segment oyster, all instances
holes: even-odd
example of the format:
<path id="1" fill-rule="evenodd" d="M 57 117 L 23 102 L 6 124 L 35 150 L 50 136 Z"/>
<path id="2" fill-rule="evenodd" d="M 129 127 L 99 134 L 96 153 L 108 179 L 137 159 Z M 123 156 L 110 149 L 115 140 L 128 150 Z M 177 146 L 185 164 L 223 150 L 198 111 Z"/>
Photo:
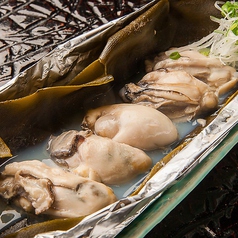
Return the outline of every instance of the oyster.
<path id="1" fill-rule="evenodd" d="M 154 61 L 146 61 L 146 71 L 148 72 L 156 70 L 163 68 L 168 69 L 169 71 L 176 70 L 174 71 L 183 70 L 212 87 L 214 90 L 218 90 L 219 95 L 223 94 L 230 90 L 237 82 L 236 69 L 230 66 L 222 64 L 222 63 L 218 58 L 208 57 L 202 54 L 195 50 L 187 50 L 179 52 L 180 56 L 178 59 L 174 60 L 169 57 L 169 55 L 164 52 L 155 57 Z M 167 51 L 172 52 L 173 50 Z M 227 86 L 224 85 L 227 84 Z"/>
<path id="2" fill-rule="evenodd" d="M 59 164 L 67 167 L 73 172 L 85 177 L 102 182 L 106 184 L 120 184 L 128 181 L 140 174 L 148 171 L 152 165 L 152 161 L 150 157 L 146 155 L 143 151 L 125 144 L 119 143 L 108 138 L 106 138 L 95 135 L 88 131 L 81 131 L 69 130 L 56 137 L 52 137 L 49 141 L 49 147 L 48 149 L 52 159 Z"/>
<path id="3" fill-rule="evenodd" d="M 5 170 L 1 173 L 0 182 L 0 195 L 7 200 L 12 200 L 19 206 L 29 212 L 35 212 L 35 214 L 49 214 L 58 217 L 76 217 L 88 215 L 116 201 L 116 198 L 112 190 L 112 189 L 101 183 L 87 179 L 66 171 L 60 168 L 52 168 L 37 160 L 31 160 L 33 161 L 14 162 L 5 166 Z"/>
<path id="4" fill-rule="evenodd" d="M 124 101 L 129 101 L 135 104 L 139 104 L 148 106 L 157 109 L 167 115 L 170 119 L 183 121 L 192 119 L 196 114 L 212 110 L 216 108 L 218 103 L 218 95 L 206 84 L 184 71 L 170 71 L 162 69 L 162 70 L 153 71 L 145 75 L 140 82 L 136 84 L 132 83 L 126 84 L 120 93 Z"/>
<path id="5" fill-rule="evenodd" d="M 178 137 L 178 133 L 176 128 L 169 118 L 160 112 L 152 108 L 140 105 L 126 104 L 117 104 L 105 106 L 100 107 L 96 109 L 90 110 L 88 112 L 85 116 L 82 123 L 82 128 L 87 128 L 92 130 L 98 135 L 110 138 L 118 142 L 127 144 L 132 146 L 138 148 L 145 150 L 152 150 L 164 147 L 169 145 L 176 141 Z"/>
<path id="6" fill-rule="evenodd" d="M 149 106 L 159 110 L 172 119 L 181 121 L 190 120 L 196 116 L 205 113 L 210 112 L 216 109 L 218 105 L 218 100 L 219 96 L 231 90 L 237 83 L 238 78 L 236 70 L 230 66 L 223 65 L 218 59 L 210 58 L 196 51 L 188 51 L 180 52 L 181 56 L 177 60 L 172 59 L 164 53 L 159 54 L 153 61 L 146 60 L 146 68 L 147 74 L 137 83 L 127 83 L 120 92 L 120 94 L 124 101 Z"/>

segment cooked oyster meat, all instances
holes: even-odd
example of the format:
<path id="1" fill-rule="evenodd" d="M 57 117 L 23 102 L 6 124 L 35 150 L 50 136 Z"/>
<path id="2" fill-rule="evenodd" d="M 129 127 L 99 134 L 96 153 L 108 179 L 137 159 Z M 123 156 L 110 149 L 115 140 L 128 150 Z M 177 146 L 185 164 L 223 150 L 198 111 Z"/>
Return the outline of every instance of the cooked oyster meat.
<path id="1" fill-rule="evenodd" d="M 236 69 L 230 66 L 224 65 L 219 59 L 205 56 L 197 51 L 193 50 L 189 50 L 185 51 L 178 52 L 182 56 L 175 60 L 170 58 L 168 54 L 167 56 L 164 52 L 158 55 L 153 61 L 147 60 L 146 63 L 146 71 L 149 72 L 157 70 L 162 68 L 167 69 L 170 71 L 175 70 L 175 71 L 182 70 L 199 79 L 204 82 L 210 86 L 215 90 L 218 90 L 219 95 L 224 93 L 230 90 L 237 82 L 238 77 L 237 76 Z M 174 51 L 172 49 L 168 52 Z"/>
<path id="2" fill-rule="evenodd" d="M 237 83 L 238 79 L 238 75 L 235 68 L 222 64 L 218 59 L 206 56 L 194 50 L 181 51 L 179 59 L 172 59 L 168 54 L 174 51 L 171 49 L 170 51 L 161 53 L 152 60 L 145 61 L 147 74 L 137 83 L 127 83 L 120 93 L 122 99 L 126 102 L 150 106 L 162 112 L 170 118 L 174 120 L 184 121 L 189 120 L 203 113 L 210 112 L 218 107 L 218 100 L 219 96 L 231 90 Z"/>
<path id="3" fill-rule="evenodd" d="M 127 144 L 132 146 L 138 148 L 145 150 L 152 150 L 160 148 L 167 146 L 171 144 L 178 139 L 178 135 L 177 130 L 175 126 L 169 118 L 160 112 L 152 108 L 141 105 L 137 105 L 129 104 L 123 103 L 125 104 L 117 104 L 99 107 L 99 108 L 88 111 L 84 118 L 82 123 L 82 127 L 90 129 L 95 132 L 95 134 L 105 137 L 111 138 L 113 140 L 118 142 Z"/>
<path id="4" fill-rule="evenodd" d="M 217 94 L 210 86 L 194 77 L 185 71 L 181 70 L 177 71 L 171 71 L 164 69 L 149 72 L 136 84 L 132 83 L 126 84 L 124 88 L 121 91 L 121 95 L 125 101 L 130 101 L 131 103 L 145 105 L 157 109 L 165 114 L 170 118 L 174 120 L 190 120 L 197 114 L 212 110 L 216 108 L 218 103 L 218 98 Z"/>
<path id="5" fill-rule="evenodd" d="M 52 168 L 41 162 L 41 161 L 34 160 L 32 161 L 14 162 L 5 166 L 5 170 L 1 173 L 0 182 L 0 195 L 6 199 L 14 202 L 28 212 L 35 212 L 35 214 L 49 214 L 58 217 L 76 217 L 88 215 L 116 201 L 116 198 L 112 190 L 112 189 L 101 183 L 87 179 L 75 174 L 65 171 L 60 168 Z"/>
<path id="6" fill-rule="evenodd" d="M 81 176 L 100 181 L 106 184 L 120 184 L 128 181 L 140 174 L 148 171 L 152 165 L 152 159 L 141 150 L 122 143 L 117 142 L 110 139 L 95 135 L 90 131 L 81 131 L 69 130 L 56 137 L 50 137 L 48 149 L 52 159 L 61 165 L 65 166 L 73 172 L 78 174 Z M 71 151 L 66 154 L 66 150 Z M 70 152 L 74 150 L 74 155 Z M 77 147 L 77 150 L 71 149 Z"/>

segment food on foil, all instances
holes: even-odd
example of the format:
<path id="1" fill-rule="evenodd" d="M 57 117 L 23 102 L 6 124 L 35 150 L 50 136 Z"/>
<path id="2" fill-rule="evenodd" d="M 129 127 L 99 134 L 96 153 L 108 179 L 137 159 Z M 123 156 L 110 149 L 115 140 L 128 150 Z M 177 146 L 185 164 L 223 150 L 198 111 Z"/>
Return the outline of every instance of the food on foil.
<path id="1" fill-rule="evenodd" d="M 138 148 L 145 150 L 153 150 L 161 148 L 170 145 L 178 139 L 178 134 L 177 130 L 175 126 L 169 118 L 160 112 L 152 108 L 140 105 L 136 105 L 130 104 L 123 103 L 119 104 L 116 104 L 104 106 L 94 109 L 88 111 L 85 116 L 82 123 L 82 128 L 90 129 L 96 134 L 101 136 L 110 138 L 115 141 L 127 144 L 132 146 Z"/>
<path id="2" fill-rule="evenodd" d="M 15 162 L 5 165 L 5 170 L 1 173 L 0 182 L 0 195 L 4 198 L 10 201 L 14 201 L 19 206 L 28 212 L 33 212 L 36 214 L 46 214 L 58 217 L 76 217 L 88 215 L 116 201 L 116 197 L 113 192 L 112 189 L 103 184 L 77 175 L 58 168 L 52 168 L 40 161 L 36 160 L 31 161 Z"/>
<path id="3" fill-rule="evenodd" d="M 124 101 L 152 107 L 159 110 L 172 119 L 181 121 L 190 120 L 199 115 L 214 111 L 218 106 L 219 96 L 230 91 L 236 84 L 238 80 L 238 75 L 235 68 L 222 64 L 218 59 L 209 57 L 197 51 L 191 50 L 187 51 L 183 51 L 179 53 L 175 51 L 169 55 L 162 53 L 152 61 L 147 61 L 146 64 L 147 73 L 139 82 L 126 84 L 120 93 Z"/>
<path id="4" fill-rule="evenodd" d="M 7 140 L 4 138 L 7 142 L 11 141 L 12 145 L 17 145 L 17 139 L 19 138 L 27 145 L 29 145 L 29 141 L 33 141 L 28 130 L 30 124 L 34 130 L 37 128 L 34 134 L 41 135 L 37 130 L 47 132 L 53 132 L 55 128 L 50 127 L 57 122 L 60 124 L 63 117 L 73 117 L 75 111 L 89 109 L 89 107 L 84 107 L 86 99 L 95 103 L 98 95 L 97 90 L 102 83 L 101 79 L 108 77 L 106 81 L 111 83 L 113 78 L 115 80 L 111 85 L 116 87 L 114 89 L 123 84 L 125 80 L 127 81 L 132 77 L 136 78 L 136 74 L 141 72 L 140 63 L 144 61 L 145 56 L 163 51 L 174 45 L 183 45 L 200 37 L 209 30 L 213 29 L 210 23 L 205 21 L 204 27 L 202 29 L 197 27 L 198 21 L 197 19 L 203 18 L 204 8 L 200 11 L 195 7 L 202 4 L 195 1 L 187 11 L 187 1 L 176 1 L 172 1 L 161 0 L 152 7 L 152 10 L 142 14 L 138 21 L 133 21 L 131 25 L 129 20 L 126 24 L 127 27 L 110 37 L 111 34 L 106 35 L 110 30 L 103 32 L 102 31 L 103 39 L 109 39 L 101 54 L 97 51 L 93 54 L 96 59 L 100 54 L 99 59 L 95 61 L 87 67 L 88 62 L 78 67 L 80 68 L 74 67 L 74 62 L 70 61 L 70 69 L 64 66 L 58 70 L 54 71 L 54 68 L 47 67 L 46 72 L 51 72 L 57 79 L 60 71 L 60 78 L 63 79 L 67 78 L 68 86 L 58 86 L 62 84 L 47 84 L 48 88 L 38 90 L 37 92 L 30 95 L 24 93 L 22 94 L 14 94 L 15 89 L 23 85 L 17 83 L 12 89 L 1 94 L 0 113 L 10 115 L 8 119 L 4 119 L 2 123 L 4 125 L 8 125 L 9 130 L 15 131 L 12 135 L 8 135 Z M 104 181 L 96 170 L 90 166 L 96 164 L 95 161 L 91 161 L 89 166 L 84 160 L 81 168 L 77 163 L 73 156 L 78 153 L 79 149 L 77 142 L 77 133 L 71 131 L 52 139 L 50 146 L 55 145 L 51 149 L 52 159 L 70 171 L 64 172 L 73 176 L 77 176 L 84 181 L 93 181 L 82 177 L 76 174 L 76 172 L 80 173 L 84 176 L 88 176 L 97 180 Z M 140 196 L 134 197 L 134 196 L 125 198 L 113 207 L 110 207 L 110 213 L 119 219 L 110 220 L 110 216 L 101 211 L 95 215 L 96 219 L 91 223 L 90 217 L 87 221 L 90 227 L 81 237 L 85 236 L 85 234 L 90 235 L 91 231 L 98 230 L 93 227 L 96 226 L 94 222 L 98 219 L 97 214 L 103 218 L 99 221 L 99 227 L 98 231 L 101 236 L 101 230 L 105 229 L 103 221 L 113 227 L 110 232 L 116 233 L 129 223 L 125 222 L 125 217 L 132 220 L 147 206 L 150 200 L 143 200 L 143 198 L 148 199 L 142 195 L 142 202 Z M 40 180 L 40 184 L 46 184 L 49 178 L 42 177 L 38 178 L 31 168 L 32 175 L 22 175 L 22 172 L 17 172 L 13 175 L 0 175 L 4 177 L 6 182 L 10 181 L 9 185 L 11 188 L 11 184 L 15 179 L 15 175 L 24 177 L 21 183 L 25 182 L 27 177 L 29 180 L 26 185 L 37 184 L 36 179 Z M 215 88 L 206 82 L 200 81 L 191 74 L 192 81 L 194 85 L 198 86 L 193 98 L 199 98 L 199 92 L 203 89 Z M 71 46 L 69 43 L 63 50 L 65 54 L 63 58 L 67 60 L 67 55 L 74 59 L 75 55 L 79 56 L 80 48 L 76 46 L 71 52 L 69 50 Z M 160 168 L 157 164 L 153 167 L 152 172 L 156 173 L 161 167 L 165 168 L 165 164 L 172 160 L 173 155 L 177 153 L 180 150 L 175 150 L 168 154 L 166 163 L 162 160 Z M 178 135 L 171 120 L 166 117 L 165 122 L 171 125 L 172 131 L 169 144 L 177 140 Z M 217 103 L 217 97 L 216 93 L 219 91 L 213 90 L 211 94 L 207 94 L 208 104 Z M 107 190 L 107 187 L 103 187 L 109 194 L 108 199 L 111 200 L 107 204 L 116 200 L 116 199 L 111 190 Z M 86 50 L 81 56 L 90 55 L 90 41 L 85 42 Z M 149 184 L 141 183 L 141 185 L 152 190 L 156 189 L 157 181 L 153 184 Z M 23 198 L 21 203 L 29 205 L 30 208 L 34 210 L 33 202 L 31 206 L 27 199 Z M 109 120 L 102 121 L 99 127 L 102 131 L 103 127 Z M 26 71 L 30 74 L 21 74 L 22 78 L 25 79 L 31 74 L 31 71 Z M 137 201 L 139 206 L 132 210 L 130 210 L 130 205 L 134 206 Z M 157 69 L 163 73 L 173 73 L 173 71 Z M 84 84 L 85 90 L 78 90 L 82 88 L 75 85 L 77 84 Z M 173 178 L 173 171 L 168 171 L 167 176 Z M 20 129 L 14 130 L 14 125 L 20 124 Z M 82 146 L 88 138 L 85 135 L 84 141 L 79 141 Z M 99 137 L 97 132 L 95 130 L 96 135 L 90 135 L 91 138 Z M 146 134 L 143 129 L 141 135 L 147 137 L 147 132 Z M 156 149 L 165 146 L 163 145 L 158 145 L 156 142 Z M 165 176 L 162 178 L 167 182 L 166 186 L 170 185 Z M 42 75 L 42 68 L 38 67 L 38 72 Z M 40 207 L 39 210 L 44 210 L 45 202 L 42 203 L 43 208 Z M 52 108 L 58 108 L 57 113 L 53 112 Z M 191 12 L 196 12 L 196 16 L 194 19 Z M 83 123 L 84 129 L 89 129 L 87 125 Z M 61 140 L 64 136 L 68 137 L 66 141 Z M 154 149 L 151 145 L 146 149 L 149 150 Z M 54 76 L 45 78 L 55 80 Z M 111 134 L 114 130 L 110 130 L 105 132 Z M 64 127 L 64 122 L 57 129 Z M 221 93 L 222 92 L 220 83 L 218 86 Z M 55 56 L 61 60 L 60 54 Z M 142 116 L 138 116 L 134 122 L 138 120 Z M 94 182 L 102 186 L 106 186 L 101 183 Z M 132 105 L 127 104 L 128 108 L 132 108 Z M 35 65 L 37 66 L 41 66 L 42 60 L 40 63 Z M 159 141 L 164 143 L 164 137 Z M 81 71 L 82 67 L 81 66 L 85 66 L 86 68 Z M 69 107 L 75 109 L 71 111 L 68 109 Z M 93 128 L 97 123 L 97 119 L 94 123 Z M 24 84 L 32 88 L 32 85 Z M 147 123 L 141 127 L 144 129 Z M 53 171 L 54 171 L 53 167 L 48 169 Z M 47 210 L 51 214 L 51 208 Z M 116 105 L 106 106 L 107 107 L 113 107 Z M 182 52 L 178 50 L 181 57 Z M 65 196 L 69 197 L 67 191 Z M 95 79 L 100 79 L 93 83 Z M 61 103 L 62 99 L 63 99 L 65 103 Z M 14 165 L 15 164 L 9 164 L 10 167 Z M 20 168 L 19 163 L 16 167 Z M 114 100 L 108 99 L 114 103 Z M 120 114 L 118 111 L 118 115 L 120 119 Z M 25 135 L 26 130 L 29 133 Z M 93 152 L 90 149 L 89 154 Z M 181 170 L 181 176 L 184 171 Z M 100 221 L 103 225 L 100 227 Z M 104 32 L 108 32 L 104 36 Z M 192 34 L 196 31 L 196 35 Z M 49 54 L 49 58 L 53 57 Z M 17 98 L 16 100 L 8 100 Z M 107 140 L 113 141 L 111 138 Z M 7 196 L 7 192 L 3 194 Z M 118 222 L 122 220 L 122 224 Z M 22 81 L 27 83 L 27 80 Z M 26 122 L 25 118 L 29 119 Z M 34 198 L 31 194 L 28 195 Z M 94 109 L 100 111 L 99 107 L 98 109 Z M 18 121 L 15 123 L 14 119 Z M 34 140 L 36 144 L 38 141 Z M 46 139 L 45 135 L 42 136 Z M 96 200 L 91 197 L 90 199 Z M 188 24 L 190 28 L 187 28 Z M 99 34 L 99 40 L 101 35 Z M 101 104 L 105 105 L 105 102 Z M 147 108 L 152 109 L 149 107 L 144 107 Z M 129 209 L 127 206 L 129 203 Z M 71 43 L 76 43 L 72 41 Z M 107 104 L 108 102 L 106 97 Z"/>
<path id="5" fill-rule="evenodd" d="M 195 50 L 188 50 L 182 51 L 178 53 L 178 58 L 174 60 L 173 56 L 176 52 L 176 50 L 170 54 L 168 52 L 174 51 L 172 49 L 167 52 L 159 54 L 157 58 L 156 56 L 153 61 L 147 61 L 146 64 L 147 72 L 154 71 L 161 69 L 167 69 L 170 71 L 176 71 L 183 70 L 198 79 L 210 86 L 213 90 L 217 92 L 218 96 L 227 92 L 232 88 L 233 88 L 237 81 L 236 69 L 228 65 L 224 65 L 218 58 L 208 57 L 206 55 Z"/>
<path id="6" fill-rule="evenodd" d="M 218 103 L 218 97 L 213 90 L 211 90 L 209 86 L 183 70 L 175 71 L 170 71 L 166 69 L 153 71 L 147 74 L 136 84 L 132 83 L 126 84 L 121 93 L 124 100 L 136 104 L 148 106 L 159 110 L 172 119 L 183 120 L 191 119 L 199 112 L 210 111 L 216 108 Z"/>
<path id="7" fill-rule="evenodd" d="M 111 139 L 95 135 L 90 131 L 82 131 L 70 130 L 63 133 L 56 137 L 50 137 L 48 150 L 52 159 L 58 164 L 67 168 L 72 172 L 81 176 L 107 184 L 116 185 L 130 181 L 138 175 L 146 172 L 152 167 L 152 160 L 148 155 L 141 150 L 128 145 L 111 140 Z"/>

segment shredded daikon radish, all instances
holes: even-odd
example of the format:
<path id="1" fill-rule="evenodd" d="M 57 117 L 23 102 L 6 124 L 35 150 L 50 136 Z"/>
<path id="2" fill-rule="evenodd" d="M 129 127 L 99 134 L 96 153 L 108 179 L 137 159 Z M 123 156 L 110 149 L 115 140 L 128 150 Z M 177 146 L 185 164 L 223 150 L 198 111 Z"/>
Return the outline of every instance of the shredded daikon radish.
<path id="1" fill-rule="evenodd" d="M 221 11 L 223 18 L 220 19 L 215 17 L 211 17 L 211 20 L 218 23 L 219 27 L 211 33 L 205 37 L 200 40 L 189 45 L 174 49 L 171 49 L 165 52 L 167 55 L 171 55 L 171 53 L 178 52 L 178 53 L 186 50 L 196 50 L 202 53 L 206 52 L 206 56 L 218 58 L 224 65 L 229 65 L 238 69 L 238 2 L 232 1 L 222 2 L 218 1 L 214 4 L 216 8 Z"/>

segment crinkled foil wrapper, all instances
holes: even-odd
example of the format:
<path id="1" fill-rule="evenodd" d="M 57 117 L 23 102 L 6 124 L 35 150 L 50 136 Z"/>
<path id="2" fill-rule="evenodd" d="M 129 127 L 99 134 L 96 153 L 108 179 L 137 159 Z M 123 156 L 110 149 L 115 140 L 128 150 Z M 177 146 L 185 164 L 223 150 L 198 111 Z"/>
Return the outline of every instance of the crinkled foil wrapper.
<path id="1" fill-rule="evenodd" d="M 22 0 L 17 1 L 0 1 L 0 86 L 6 83 L 25 69 L 30 66 L 59 45 L 84 33 L 97 28 L 115 19 L 137 10 L 150 1 L 148 0 L 117 1 L 111 0 L 106 1 L 90 0 L 76 0 L 72 1 L 68 0 L 32 0 L 28 1 Z"/>
<path id="2" fill-rule="evenodd" d="M 203 160 L 225 137 L 233 127 L 237 124 L 238 118 L 238 95 L 236 95 L 225 107 L 221 109 L 219 113 L 211 123 L 207 126 L 196 136 L 177 154 L 147 182 L 137 195 L 126 197 L 109 206 L 102 209 L 95 213 L 84 218 L 78 225 L 67 231 L 55 231 L 37 235 L 36 238 L 71 237 L 114 237 L 118 234 L 146 209 L 151 204 L 162 195 L 165 190 L 187 173 L 195 166 Z M 117 23 L 120 19 L 113 21 L 111 21 L 92 31 L 80 35 L 66 42 L 58 47 L 44 58 L 42 60 L 46 59 L 49 60 L 53 58 L 61 63 L 61 59 L 71 55 L 72 49 L 77 49 L 78 44 L 81 44 L 104 30 Z M 28 72 L 26 70 L 4 85 L 0 89 L 0 91 L 9 90 L 9 89 L 19 77 L 23 76 Z M 68 64 L 57 64 L 58 70 L 64 73 Z M 48 74 L 55 69 L 53 68 L 48 68 Z"/>
<path id="3" fill-rule="evenodd" d="M 195 166 L 203 160 L 210 152 L 216 148 L 229 132 L 238 122 L 238 95 L 236 95 L 219 113 L 213 121 L 208 125 L 196 136 L 189 143 L 149 180 L 137 195 L 131 196 L 124 198 L 109 206 L 83 219 L 78 225 L 67 231 L 56 231 L 37 235 L 36 238 L 77 237 L 114 237 L 127 226 L 151 204 L 169 187 L 175 182 L 191 170 Z"/>
<path id="4" fill-rule="evenodd" d="M 20 97 L 26 96 L 43 87 L 65 85 L 88 65 L 90 62 L 96 59 L 99 53 L 103 49 L 104 45 L 100 46 L 95 45 L 95 41 L 99 42 L 104 40 L 124 26 L 126 21 L 130 21 L 140 14 L 140 10 L 154 3 L 153 1 L 145 0 L 123 1 L 98 1 L 94 0 L 84 1 L 70 1 L 66 0 L 56 1 L 43 0 L 45 1 L 32 0 L 15 2 L 8 1 L 0 2 L 0 101 L 17 98 L 16 93 L 25 91 Z M 77 62 L 88 61 L 84 65 L 77 66 Z M 89 44 L 94 44 L 92 49 L 87 49 Z"/>

